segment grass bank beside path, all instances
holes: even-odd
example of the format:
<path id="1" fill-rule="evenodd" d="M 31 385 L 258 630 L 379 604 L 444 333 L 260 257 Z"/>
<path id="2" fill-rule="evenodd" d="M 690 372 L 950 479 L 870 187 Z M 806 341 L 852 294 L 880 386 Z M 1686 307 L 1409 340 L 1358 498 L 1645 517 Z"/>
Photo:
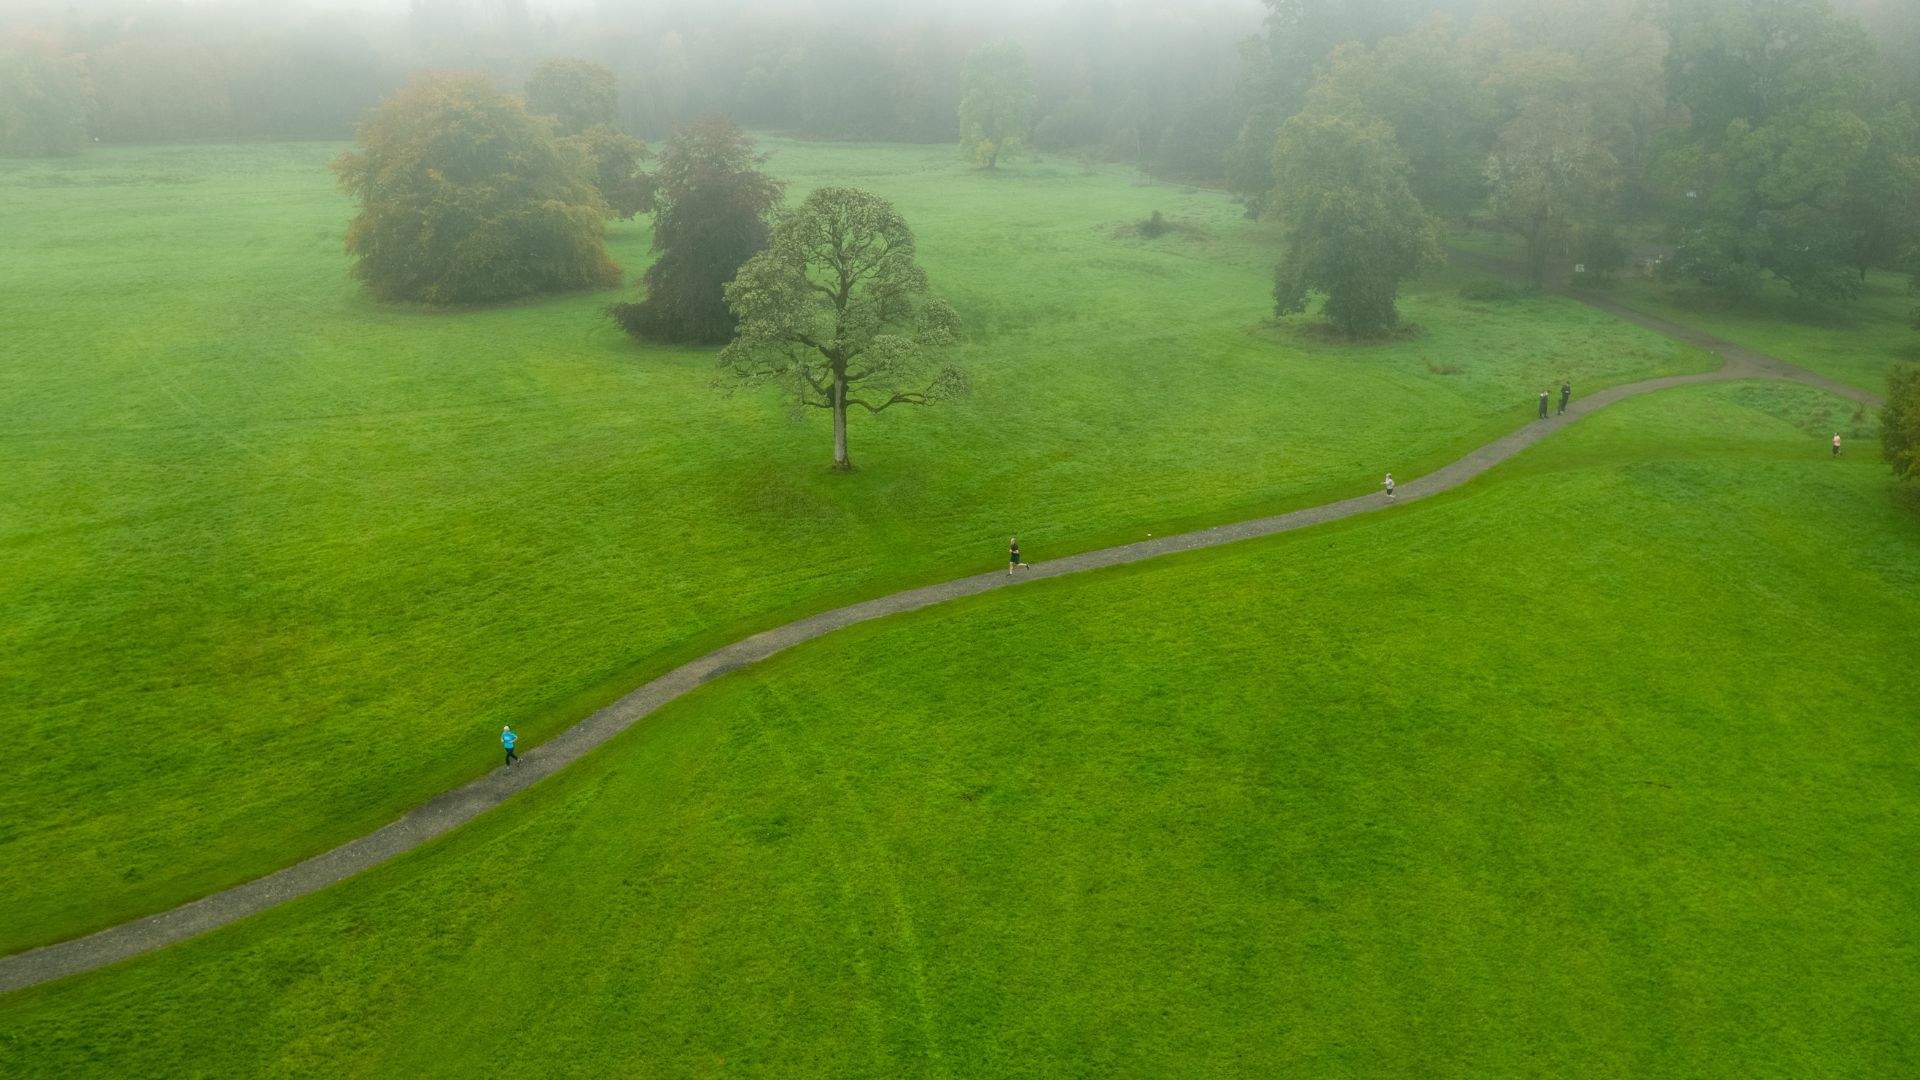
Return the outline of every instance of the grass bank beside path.
<path id="1" fill-rule="evenodd" d="M 1271 241 L 1220 194 L 1147 184 L 1130 172 L 1027 163 L 986 176 L 942 148 L 767 141 L 794 198 L 820 183 L 860 185 L 893 199 L 918 231 L 923 264 L 965 318 L 974 397 L 950 407 L 854 419 L 854 476 L 830 474 L 827 426 L 767 395 L 716 392 L 710 351 L 640 348 L 601 314 L 626 289 L 455 312 L 374 303 L 350 282 L 340 242 L 352 208 L 326 173 L 329 145 L 109 148 L 66 162 L 0 162 L 6 350 L 0 357 L 0 702 L 12 770 L 0 793 L 0 952 L 89 931 L 244 880 L 361 833 L 495 764 L 499 727 L 511 722 L 530 745 L 680 660 L 799 614 L 996 565 L 1012 532 L 1039 558 L 1371 491 L 1385 469 L 1415 475 L 1525 420 L 1534 392 L 1570 373 L 1580 388 L 1709 366 L 1711 359 L 1561 299 L 1497 308 L 1465 302 L 1444 277 L 1412 289 L 1405 311 L 1426 330 L 1415 339 L 1357 349 L 1269 323 Z M 610 245 L 632 281 L 648 263 L 649 224 L 615 224 Z M 1156 209 L 1193 228 L 1150 242 L 1123 231 Z"/>
<path id="2" fill-rule="evenodd" d="M 1885 394 L 1887 369 L 1901 362 L 1920 362 L 1920 333 L 1911 326 L 1916 299 L 1907 276 L 1874 270 L 1865 277 L 1862 296 L 1851 302 L 1817 303 L 1801 299 L 1781 282 L 1770 280 L 1757 296 L 1743 300 L 1728 299 L 1702 287 L 1661 283 L 1629 271 L 1608 287 L 1583 286 L 1644 311 L 1699 328 L 1715 335 L 1876 394 Z M 1517 258 L 1522 248 L 1514 237 L 1484 230 L 1456 230 L 1450 242 L 1466 250 Z"/>
<path id="3" fill-rule="evenodd" d="M 1742 383 L 1663 392 L 1610 407 L 1452 494 L 1318 529 L 995 594 L 847 630 L 705 687 L 570 771 L 452 835 L 343 885 L 150 958 L 0 999 L 0 1071 L 9 1075 L 828 1076 L 1177 1075 L 1719 1077 L 1904 1074 L 1920 1052 L 1920 974 L 1909 960 L 1920 895 L 1909 855 L 1920 842 L 1920 694 L 1908 669 L 1920 605 L 1920 521 L 1875 459 L 1828 457 L 1820 436 L 1834 399 L 1800 386 Z"/>

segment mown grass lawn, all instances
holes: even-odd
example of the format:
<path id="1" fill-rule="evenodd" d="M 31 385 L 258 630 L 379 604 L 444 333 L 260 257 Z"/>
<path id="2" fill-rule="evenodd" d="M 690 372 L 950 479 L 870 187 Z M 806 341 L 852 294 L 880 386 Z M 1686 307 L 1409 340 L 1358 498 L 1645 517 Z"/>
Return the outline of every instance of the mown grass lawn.
<path id="1" fill-rule="evenodd" d="M 1836 400 L 1800 387 L 1746 383 L 1666 392 L 1608 408 L 1451 495 L 1301 533 L 1032 586 L 851 629 L 701 689 L 566 773 L 428 848 L 327 892 L 121 968 L 13 995 L 0 1006 L 0 1070 L 12 1075 L 1551 1076 L 1889 1076 L 1909 1074 L 1920 1051 L 1920 979 L 1911 944 L 1920 916 L 1920 759 L 1910 645 L 1920 617 L 1920 511 L 1867 456 L 1829 460 L 1820 438 Z"/>
<path id="2" fill-rule="evenodd" d="M 795 185 L 858 184 L 893 198 L 919 231 L 924 264 L 967 321 L 974 397 L 952 408 L 855 422 L 855 476 L 831 475 L 825 426 L 763 395 L 726 396 L 710 386 L 710 353 L 638 348 L 600 315 L 614 291 L 452 313 L 371 303 L 348 280 L 340 239 L 352 209 L 323 168 L 337 148 L 314 145 L 106 149 L 69 163 L 0 162 L 4 348 L 0 361 L 0 698 L 12 767 L 0 794 L 0 952 L 71 935 L 196 897 L 358 834 L 492 765 L 502 723 L 535 742 L 676 661 L 796 614 L 994 565 L 1014 530 L 1035 558 L 1369 491 L 1385 468 L 1409 477 L 1525 419 L 1535 391 L 1570 374 L 1578 388 L 1709 365 L 1709 359 L 1561 300 L 1475 306 L 1443 278 L 1414 289 L 1405 307 L 1424 335 L 1359 349 L 1267 323 L 1271 243 L 1221 196 L 1046 163 L 977 174 L 945 148 L 772 143 L 774 169 Z M 648 259 L 645 222 L 615 226 L 611 243 L 632 279 Z M 1119 234 L 1155 208 L 1201 231 L 1151 242 Z"/>

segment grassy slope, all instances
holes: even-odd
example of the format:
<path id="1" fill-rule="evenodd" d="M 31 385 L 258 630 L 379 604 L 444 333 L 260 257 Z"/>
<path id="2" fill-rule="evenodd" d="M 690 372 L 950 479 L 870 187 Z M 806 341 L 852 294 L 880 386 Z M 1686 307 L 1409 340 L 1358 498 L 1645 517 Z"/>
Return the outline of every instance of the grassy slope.
<path id="1" fill-rule="evenodd" d="M 1863 295 L 1852 303 L 1822 304 L 1801 300 L 1780 282 L 1770 282 L 1758 297 L 1736 302 L 1697 287 L 1664 285 L 1630 273 L 1603 291 L 1624 303 L 1678 321 L 1870 391 L 1884 394 L 1888 367 L 1901 362 L 1920 362 L 1920 336 L 1910 324 L 1915 301 L 1908 277 L 1884 272 L 1869 273 Z M 1457 230 L 1451 241 L 1466 249 L 1516 258 L 1521 250 L 1516 237 L 1482 230 Z"/>
<path id="2" fill-rule="evenodd" d="M 1920 897 L 1910 858 L 1920 834 L 1910 634 L 1920 619 L 1920 528 L 1875 460 L 1827 460 L 1813 416 L 1828 400 L 1803 388 L 1748 384 L 1677 391 L 1616 406 L 1448 497 L 1303 533 L 1000 594 L 848 631 L 706 688 L 577 768 L 430 848 L 351 883 L 151 959 L 13 997 L 0 1012 L 0 1070 L 30 1075 L 1165 1075 L 1785 1076 L 1910 1074 L 1920 1052 L 1920 980 L 1911 955 Z"/>
<path id="3" fill-rule="evenodd" d="M 856 477 L 828 474 L 825 426 L 764 397 L 716 394 L 707 353 L 638 349 L 598 314 L 617 292 L 449 314 L 371 304 L 347 280 L 339 243 L 350 209 L 323 171 L 330 149 L 313 145 L 105 150 L 73 163 L 0 163 L 7 349 L 0 361 L 0 699 L 13 768 L 0 794 L 0 951 L 71 934 L 183 900 L 352 836 L 491 765 L 502 722 L 537 740 L 673 662 L 796 613 L 993 565 L 1016 528 L 1035 557 L 1367 491 L 1386 467 L 1411 475 L 1523 419 L 1534 389 L 1570 370 L 1581 387 L 1702 365 L 1701 357 L 1561 301 L 1492 310 L 1462 304 L 1442 281 L 1406 304 L 1430 334 L 1395 346 L 1344 350 L 1264 325 L 1270 253 L 1221 197 L 1033 165 L 990 178 L 962 168 L 947 149 L 781 144 L 774 165 L 801 190 L 823 180 L 871 187 L 895 199 L 921 233 L 925 264 L 968 321 L 976 397 L 954 408 L 855 421 Z M 1118 239 L 1114 230 L 1156 208 L 1206 227 L 1208 238 Z M 617 226 L 612 244 L 631 273 L 646 262 L 645 224 Z"/>

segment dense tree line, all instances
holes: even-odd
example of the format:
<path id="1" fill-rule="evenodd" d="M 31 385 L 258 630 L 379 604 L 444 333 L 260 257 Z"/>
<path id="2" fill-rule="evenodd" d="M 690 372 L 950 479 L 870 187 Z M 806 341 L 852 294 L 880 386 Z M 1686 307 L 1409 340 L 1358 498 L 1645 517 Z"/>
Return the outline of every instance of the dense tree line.
<path id="1" fill-rule="evenodd" d="M 655 140 L 702 116 L 723 113 L 742 125 L 823 137 L 953 143 L 959 138 L 964 65 L 980 45 L 1009 40 L 1025 53 L 1032 74 L 1031 141 L 1040 149 L 1135 162 L 1164 173 L 1216 180 L 1232 133 L 1223 110 L 1233 86 L 1240 40 L 1258 26 L 1243 0 L 1175 4 L 1068 4 L 1025 11 L 981 11 L 969 6 L 826 0 L 800 8 L 725 0 L 697 4 L 668 0 L 553 7 L 513 0 L 412 0 L 398 13 L 344 16 L 315 1 L 281 6 L 214 0 L 187 5 L 149 0 L 49 1 L 0 24 L 0 79 L 17 79 L 30 36 L 33 56 L 47 55 L 85 76 L 60 105 L 86 117 L 82 138 L 116 142 L 261 138 L 343 138 L 364 113 L 420 69 L 479 70 L 543 108 L 540 95 L 581 89 L 533 84 L 544 60 L 576 56 L 612 73 L 615 85 L 592 88 L 602 102 L 615 90 L 619 104 L 609 126 Z M 0 152 L 42 152 L 23 138 Z M 15 97 L 0 81 L 0 111 Z"/>
<path id="2" fill-rule="evenodd" d="M 1352 235 L 1362 205 L 1381 230 L 1373 252 L 1398 251 L 1417 213 L 1486 221 L 1519 237 L 1536 284 L 1577 263 L 1603 272 L 1619 268 L 1631 254 L 1623 227 L 1669 277 L 1743 295 L 1775 279 L 1812 301 L 1845 300 L 1857 294 L 1869 269 L 1920 268 L 1920 126 L 1911 41 L 1883 49 L 1855 18 L 1821 0 L 1672 0 L 1656 7 L 1629 0 L 1499 0 L 1450 6 L 1387 0 L 1267 0 L 1270 14 L 1263 39 L 1248 48 L 1233 106 L 1238 130 L 1225 158 L 1227 180 L 1254 214 L 1280 213 L 1290 234 Z M 1321 133 L 1385 126 L 1398 152 L 1395 165 L 1366 160 L 1354 138 L 1299 141 L 1308 121 Z M 1303 286 L 1332 296 L 1326 265 L 1307 275 L 1297 251 L 1280 270 L 1277 310 L 1298 310 Z M 1377 289 L 1380 258 L 1344 260 L 1348 295 Z M 1379 177 L 1400 174 L 1405 162 L 1406 205 L 1390 215 L 1380 203 Z M 1361 327 L 1346 304 L 1335 321 L 1351 329 L 1379 329 L 1391 322 L 1391 307 L 1371 304 Z M 1331 216 L 1316 223 L 1299 218 L 1317 200 Z M 1315 183 L 1351 193 L 1345 201 L 1320 198 Z M 1301 153 L 1325 155 L 1312 164 L 1293 160 Z"/>
<path id="3" fill-rule="evenodd" d="M 1232 4 L 1065 3 L 1028 8 L 824 0 L 801 9 L 734 0 L 618 2 L 548 7 L 519 0 L 411 0 L 403 13 L 348 21 L 314 6 L 47 0 L 0 32 L 0 152 L 68 154 L 94 141 L 343 136 L 413 68 L 461 68 L 523 94 L 586 158 L 602 202 L 618 217 L 650 206 L 641 136 L 658 138 L 704 115 L 816 136 L 956 142 L 986 167 L 1027 149 L 1136 163 L 1159 174 L 1228 185 L 1254 214 L 1280 214 L 1288 229 L 1351 230 L 1354 222 L 1305 222 L 1282 177 L 1342 177 L 1330 164 L 1277 161 L 1289 123 L 1346 118 L 1349 131 L 1387 130 L 1411 205 L 1377 217 L 1395 230 L 1419 217 L 1479 221 L 1516 234 L 1537 282 L 1576 264 L 1613 271 L 1634 255 L 1658 259 L 1666 274 L 1738 295 L 1776 279 L 1816 302 L 1855 296 L 1870 269 L 1920 268 L 1920 3 L 1848 0 L 1264 0 L 1264 23 Z M 1283 266 L 1282 310 L 1327 271 Z M 1348 178 L 1371 200 L 1383 195 L 1375 179 Z M 1287 145 L 1354 149 L 1336 140 L 1299 140 Z"/>

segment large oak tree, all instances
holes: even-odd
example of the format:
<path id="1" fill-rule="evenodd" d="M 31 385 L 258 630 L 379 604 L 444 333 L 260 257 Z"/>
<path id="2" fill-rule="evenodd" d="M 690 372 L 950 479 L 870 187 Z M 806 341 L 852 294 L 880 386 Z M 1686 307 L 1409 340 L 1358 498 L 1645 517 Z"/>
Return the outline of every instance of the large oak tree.
<path id="1" fill-rule="evenodd" d="M 898 404 L 925 406 L 965 390 L 963 373 L 940 362 L 941 351 L 958 339 L 958 317 L 946 301 L 930 297 L 927 275 L 915 260 L 915 239 L 904 218 L 883 198 L 863 191 L 838 187 L 818 189 L 775 226 L 769 248 L 749 260 L 726 290 L 727 301 L 739 319 L 737 335 L 719 357 L 723 374 L 740 385 L 778 384 L 802 405 L 829 410 L 833 418 L 835 470 L 852 469 L 847 443 L 847 414 L 852 405 L 876 414 Z"/>
<path id="2" fill-rule="evenodd" d="M 1283 315 L 1303 311 L 1313 293 L 1325 294 L 1325 317 L 1347 335 L 1358 336 L 1390 329 L 1398 323 L 1396 300 L 1399 283 L 1441 259 L 1439 231 L 1408 185 L 1407 166 L 1390 127 L 1376 118 L 1309 111 L 1293 117 L 1282 128 L 1274 149 L 1273 173 L 1276 182 L 1270 213 L 1282 223 L 1287 252 L 1276 270 L 1276 314 Z"/>
<path id="3" fill-rule="evenodd" d="M 343 188 L 360 200 L 360 210 L 347 231 L 346 248 L 356 258 L 353 273 L 381 298 L 441 304 L 488 302 L 545 292 L 618 284 L 619 270 L 603 248 L 605 206 L 590 178 L 581 152 L 554 137 L 549 124 L 475 74 L 439 73 L 419 76 L 369 115 L 359 130 L 359 145 L 333 163 Z"/>

